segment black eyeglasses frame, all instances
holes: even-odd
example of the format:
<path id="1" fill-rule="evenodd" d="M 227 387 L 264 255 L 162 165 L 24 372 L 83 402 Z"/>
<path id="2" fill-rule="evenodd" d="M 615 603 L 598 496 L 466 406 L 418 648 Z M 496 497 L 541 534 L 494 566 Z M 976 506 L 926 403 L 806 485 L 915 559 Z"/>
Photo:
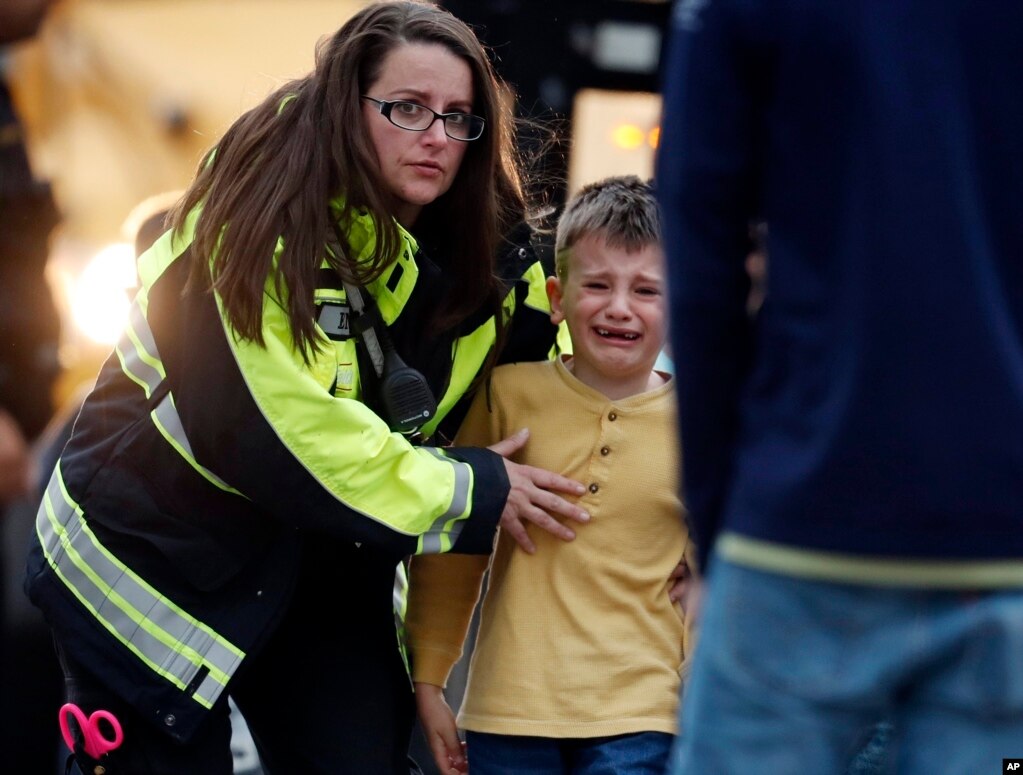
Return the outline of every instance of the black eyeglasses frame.
<path id="1" fill-rule="evenodd" d="M 447 113 L 439 113 L 419 103 L 409 100 L 381 100 L 365 95 L 361 95 L 362 99 L 368 100 L 376 104 L 380 114 L 393 125 L 407 131 L 427 131 L 437 120 L 441 120 L 447 137 L 460 142 L 471 142 L 480 138 L 485 130 L 486 120 L 473 114 L 458 111 Z M 409 104 L 433 114 L 433 118 L 426 126 L 419 128 L 413 128 L 405 126 L 396 122 L 392 115 L 394 105 Z M 449 118 L 470 118 L 470 127 L 478 127 L 478 133 L 471 137 L 458 137 L 451 134 L 447 122 Z"/>

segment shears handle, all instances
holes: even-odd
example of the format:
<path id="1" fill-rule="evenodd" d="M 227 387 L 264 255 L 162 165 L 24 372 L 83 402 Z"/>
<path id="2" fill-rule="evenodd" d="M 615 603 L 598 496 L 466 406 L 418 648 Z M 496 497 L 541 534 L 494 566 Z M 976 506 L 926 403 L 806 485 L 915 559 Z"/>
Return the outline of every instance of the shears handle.
<path id="1" fill-rule="evenodd" d="M 66 703 L 61 708 L 59 714 L 59 725 L 64 742 L 70 750 L 75 751 L 75 739 L 68 723 L 68 716 L 73 717 L 81 732 L 84 743 L 84 753 L 95 760 L 120 746 L 123 741 L 123 730 L 119 721 L 111 712 L 104 710 L 97 710 L 88 716 L 74 703 Z M 109 724 L 113 734 L 112 738 L 107 738 L 100 725 L 101 720 Z"/>

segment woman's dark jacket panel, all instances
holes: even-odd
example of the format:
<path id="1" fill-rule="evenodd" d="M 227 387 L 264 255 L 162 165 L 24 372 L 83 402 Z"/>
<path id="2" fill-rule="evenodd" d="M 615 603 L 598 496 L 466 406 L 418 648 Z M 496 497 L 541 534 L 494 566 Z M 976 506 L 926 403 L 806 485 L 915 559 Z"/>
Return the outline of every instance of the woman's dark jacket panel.
<path id="1" fill-rule="evenodd" d="M 355 328 L 336 325 L 307 362 L 295 349 L 285 311 L 268 279 L 263 318 L 263 345 L 236 337 L 215 294 L 186 291 L 194 215 L 179 238 L 167 233 L 138 261 L 141 285 L 125 334 L 104 366 L 52 476 L 37 517 L 37 542 L 30 554 L 26 589 L 45 614 L 61 645 L 155 724 L 180 740 L 190 739 L 246 658 L 264 642 L 285 610 L 297 572 L 303 542 L 325 533 L 395 565 L 408 554 L 447 551 L 487 553 L 509 489 L 502 458 L 487 450 L 415 446 L 390 428 L 366 405 Z M 503 251 L 497 272 L 506 280 L 507 348 L 519 359 L 544 359 L 554 340 L 544 288 L 544 273 L 525 231 L 523 241 Z M 497 337 L 494 318 L 484 313 L 436 339 L 429 351 L 447 353 L 447 369 L 421 362 L 437 397 L 438 411 L 421 430 L 429 437 L 475 383 Z M 388 327 L 424 329 L 415 312 L 429 310 L 428 283 L 417 283 L 424 257 L 412 235 L 402 232 L 404 246 L 394 266 L 367 287 Z M 369 217 L 354 221 L 347 236 L 357 257 L 369 253 L 375 237 Z M 342 284 L 324 282 L 316 302 L 350 314 Z M 404 351 L 398 350 L 414 367 L 423 355 Z"/>

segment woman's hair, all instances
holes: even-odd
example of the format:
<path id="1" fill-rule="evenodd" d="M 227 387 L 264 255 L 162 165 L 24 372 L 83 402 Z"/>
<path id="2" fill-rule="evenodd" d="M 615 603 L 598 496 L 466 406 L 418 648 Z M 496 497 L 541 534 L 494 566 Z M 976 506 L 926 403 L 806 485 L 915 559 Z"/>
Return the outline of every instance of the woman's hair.
<path id="1" fill-rule="evenodd" d="M 321 263 L 325 258 L 341 275 L 366 283 L 378 277 L 398 258 L 399 236 L 363 116 L 361 96 L 378 77 L 386 56 L 399 46 L 411 43 L 440 44 L 467 63 L 472 74 L 473 112 L 487 121 L 483 137 L 470 143 L 450 190 L 422 210 L 418 219 L 443 247 L 448 293 L 439 303 L 429 325 L 434 331 L 454 326 L 486 303 L 499 313 L 502 290 L 494 272 L 495 256 L 503 234 L 524 217 L 526 208 L 515 150 L 511 102 L 479 41 L 467 25 L 436 5 L 412 0 L 372 4 L 358 12 L 331 37 L 318 44 L 313 72 L 278 89 L 255 108 L 242 115 L 203 160 L 196 177 L 173 215 L 173 225 L 180 231 L 190 210 L 202 204 L 193 239 L 192 287 L 213 288 L 221 295 L 228 321 L 239 336 L 262 343 L 263 293 L 279 238 L 282 242 L 273 289 L 287 310 L 295 343 L 305 358 L 319 345 L 314 326 L 314 292 Z M 356 213 L 369 213 L 378 238 L 371 256 L 356 266 L 345 237 L 347 224 Z M 330 203 L 339 198 L 342 209 L 338 213 Z"/>

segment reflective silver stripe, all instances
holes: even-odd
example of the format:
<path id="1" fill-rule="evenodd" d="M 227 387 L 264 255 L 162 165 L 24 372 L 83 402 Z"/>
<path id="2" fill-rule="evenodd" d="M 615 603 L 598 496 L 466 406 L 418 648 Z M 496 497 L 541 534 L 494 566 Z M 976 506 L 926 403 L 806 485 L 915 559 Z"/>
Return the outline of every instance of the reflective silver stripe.
<path id="1" fill-rule="evenodd" d="M 49 563 L 65 585 L 108 631 L 156 672 L 183 690 L 205 669 L 209 671 L 191 697 L 205 707 L 212 706 L 243 659 L 243 652 L 161 595 L 101 545 L 84 520 L 78 507 L 65 492 L 58 464 L 46 490 L 36 521 L 38 536 Z"/>
<path id="2" fill-rule="evenodd" d="M 407 641 L 407 633 L 404 621 L 406 616 L 408 583 L 406 572 L 404 564 L 400 563 L 396 566 L 392 595 L 393 610 L 398 648 L 411 684 L 411 672 L 409 668 Z"/>
<path id="3" fill-rule="evenodd" d="M 201 465 L 196 459 L 184 430 L 182 422 L 174 404 L 172 394 L 168 393 L 151 413 L 152 418 L 163 436 L 194 469 L 209 481 L 221 489 L 236 494 L 241 494 L 212 472 Z"/>
<path id="4" fill-rule="evenodd" d="M 147 398 L 151 396 L 165 377 L 151 362 L 161 363 L 151 331 L 137 300 L 132 304 L 129 316 L 130 329 L 138 340 L 137 345 L 127 329 L 116 346 L 116 351 L 126 375 L 145 389 Z"/>
<path id="5" fill-rule="evenodd" d="M 400 564 L 396 568 L 392 591 L 392 605 L 396 617 L 396 621 L 403 622 L 407 603 L 408 581 L 404 566 Z"/>
<path id="6" fill-rule="evenodd" d="M 136 300 L 131 306 L 129 314 L 129 322 L 138 339 L 140 344 L 147 355 L 154 361 L 160 361 L 160 357 L 156 345 L 155 340 L 146 318 L 142 312 L 139 302 Z"/>
<path id="7" fill-rule="evenodd" d="M 464 514 L 469 501 L 472 477 L 470 465 L 449 458 L 438 449 L 433 447 L 422 447 L 439 459 L 448 463 L 453 467 L 455 475 L 454 490 L 451 502 L 447 510 L 437 518 L 431 527 L 421 536 L 419 552 L 423 554 L 435 554 L 446 550 L 442 542 L 445 536 L 453 546 L 461 532 L 466 515 Z"/>
<path id="8" fill-rule="evenodd" d="M 224 688 L 220 682 L 211 672 L 203 680 L 193 694 L 193 698 L 208 707 L 212 706 Z"/>
<path id="9" fill-rule="evenodd" d="M 125 334 L 115 347 L 115 351 L 121 364 L 122 370 L 127 377 L 143 388 L 146 398 L 149 399 L 162 380 L 158 372 L 140 359 L 130 339 Z"/>
<path id="10" fill-rule="evenodd" d="M 152 332 L 137 300 L 132 306 L 129 318 L 130 328 L 138 340 L 137 345 L 127 331 L 118 345 L 117 352 L 126 375 L 144 387 L 148 399 L 166 377 L 162 366 Z M 169 392 L 151 414 L 155 424 L 163 436 L 194 469 L 207 480 L 224 491 L 241 494 L 197 461 L 186 437 L 180 417 L 173 402 L 173 398 Z M 159 368 L 153 366 L 149 361 L 160 364 Z"/>

